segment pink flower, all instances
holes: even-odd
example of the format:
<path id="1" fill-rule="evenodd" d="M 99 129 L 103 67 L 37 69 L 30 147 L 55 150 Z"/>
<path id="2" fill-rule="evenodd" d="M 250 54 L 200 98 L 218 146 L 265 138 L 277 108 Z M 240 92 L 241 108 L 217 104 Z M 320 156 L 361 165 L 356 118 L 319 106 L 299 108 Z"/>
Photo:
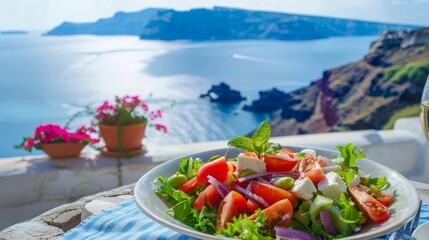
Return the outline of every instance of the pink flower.
<path id="1" fill-rule="evenodd" d="M 25 150 L 28 150 L 33 147 L 35 146 L 34 139 L 32 138 L 28 138 L 25 142 L 23 146 L 24 151 Z"/>
<path id="2" fill-rule="evenodd" d="M 158 130 L 164 132 L 162 133 L 167 133 L 167 127 L 165 125 L 159 124 L 155 124 L 155 128 Z"/>
<path id="3" fill-rule="evenodd" d="M 141 105 L 144 111 L 147 111 L 145 112 L 149 111 L 149 108 L 147 104 L 146 103 L 142 103 Z"/>

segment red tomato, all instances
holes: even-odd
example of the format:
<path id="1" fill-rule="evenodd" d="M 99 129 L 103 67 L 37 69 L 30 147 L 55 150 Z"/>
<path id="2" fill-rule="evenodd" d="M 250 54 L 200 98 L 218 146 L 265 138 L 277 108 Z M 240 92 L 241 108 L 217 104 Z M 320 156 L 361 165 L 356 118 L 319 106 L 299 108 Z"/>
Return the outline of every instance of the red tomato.
<path id="1" fill-rule="evenodd" d="M 283 226 L 287 227 L 290 223 L 292 219 L 293 213 L 293 209 L 292 205 L 288 199 L 284 199 L 263 210 L 262 211 L 266 217 L 266 221 L 265 224 L 269 225 L 273 225 L 279 223 Z M 257 218 L 257 214 L 254 214 L 249 217 L 250 220 L 254 220 Z"/>
<path id="2" fill-rule="evenodd" d="M 211 205 L 212 206 L 216 206 L 219 201 L 221 198 L 221 196 L 214 185 L 210 185 L 204 189 L 200 194 L 194 203 L 193 206 L 196 210 L 201 211 L 205 204 L 207 203 Z M 207 202 L 206 200 L 207 198 Z"/>
<path id="3" fill-rule="evenodd" d="M 315 184 L 316 184 L 325 178 L 325 175 L 320 165 L 315 159 L 308 155 L 306 155 L 306 157 L 300 161 L 299 166 L 300 177 L 302 178 L 307 177 Z"/>
<path id="4" fill-rule="evenodd" d="M 184 184 L 180 187 L 177 189 L 182 191 L 186 193 L 187 193 L 196 187 L 199 186 L 198 181 L 197 183 L 197 178 L 195 177 L 189 180 Z"/>
<path id="5" fill-rule="evenodd" d="M 266 155 L 264 156 L 264 160 L 266 164 L 266 168 L 267 172 L 275 172 L 286 171 L 290 171 L 295 167 L 298 162 L 298 158 L 294 157 L 294 152 L 289 149 L 285 148 L 275 155 Z"/>
<path id="6" fill-rule="evenodd" d="M 231 221 L 234 217 L 238 217 L 241 214 L 245 214 L 247 211 L 247 206 L 246 199 L 240 194 L 234 191 L 231 191 L 222 201 L 218 209 L 218 213 L 216 223 L 216 230 L 219 231 L 222 227 L 226 227 L 226 224 Z"/>
<path id="7" fill-rule="evenodd" d="M 247 181 L 239 182 L 238 179 L 235 179 L 233 185 L 237 185 L 243 188 L 247 188 L 248 184 L 249 186 L 250 181 Z"/>
<path id="8" fill-rule="evenodd" d="M 259 203 L 258 203 L 255 201 L 251 199 L 248 199 L 247 201 L 248 213 L 253 214 L 257 209 L 261 209 L 262 208 Z"/>
<path id="9" fill-rule="evenodd" d="M 352 197 L 355 203 L 357 203 L 358 208 L 365 214 L 365 216 L 375 223 L 380 223 L 386 221 L 390 216 L 390 214 L 386 206 L 385 206 L 379 202 L 367 193 L 359 188 L 354 186 L 350 186 L 348 189 L 351 197 Z"/>
<path id="10" fill-rule="evenodd" d="M 378 201 L 385 206 L 388 207 L 392 204 L 394 198 L 394 194 L 382 193 L 380 197 L 377 198 L 377 202 Z"/>
<path id="11" fill-rule="evenodd" d="M 198 170 L 196 178 L 199 185 L 208 183 L 208 178 L 206 178 L 210 175 L 216 179 L 221 182 L 224 182 L 228 177 L 229 167 L 225 159 L 225 157 L 221 157 L 216 160 L 209 162 L 205 164 Z"/>
<path id="12" fill-rule="evenodd" d="M 274 204 L 279 201 L 284 199 L 288 199 L 293 205 L 297 200 L 297 197 L 291 193 L 290 192 L 278 187 L 268 184 L 259 182 L 251 181 L 251 191 L 255 194 L 261 197 L 268 203 L 271 205 Z"/>

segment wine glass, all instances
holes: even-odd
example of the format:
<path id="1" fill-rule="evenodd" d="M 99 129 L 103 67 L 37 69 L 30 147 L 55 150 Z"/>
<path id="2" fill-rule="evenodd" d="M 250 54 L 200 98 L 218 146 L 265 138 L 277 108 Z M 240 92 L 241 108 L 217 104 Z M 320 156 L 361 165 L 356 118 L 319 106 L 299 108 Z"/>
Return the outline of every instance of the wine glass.
<path id="1" fill-rule="evenodd" d="M 429 75 L 428 78 L 424 87 L 421 102 L 421 115 L 420 113 L 421 119 L 421 123 L 423 127 L 424 133 L 425 133 L 428 140 L 429 140 Z"/>

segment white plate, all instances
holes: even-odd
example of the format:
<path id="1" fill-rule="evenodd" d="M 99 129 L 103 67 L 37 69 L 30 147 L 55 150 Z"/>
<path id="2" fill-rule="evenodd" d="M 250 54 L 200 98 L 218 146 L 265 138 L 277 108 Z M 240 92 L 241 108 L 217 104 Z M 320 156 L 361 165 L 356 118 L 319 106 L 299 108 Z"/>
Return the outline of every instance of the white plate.
<path id="1" fill-rule="evenodd" d="M 417 212 L 419 203 L 419 199 L 417 191 L 408 181 L 405 177 L 393 170 L 376 162 L 366 159 L 361 159 L 357 163 L 362 171 L 367 174 L 371 174 L 371 176 L 378 177 L 386 176 L 391 184 L 391 186 L 386 192 L 392 193 L 395 189 L 399 195 L 398 200 L 389 209 L 392 214 L 388 221 L 381 224 L 366 224 L 362 231 L 344 239 L 369 239 L 387 234 L 399 228 Z M 168 177 L 174 174 L 177 170 L 179 166 L 179 160 L 182 158 L 200 158 L 204 161 L 215 155 L 224 155 L 227 149 L 223 149 L 208 151 L 177 158 L 164 163 L 151 170 L 142 176 L 137 183 L 134 190 L 135 200 L 138 207 L 148 216 L 157 222 L 166 227 L 190 236 L 202 239 L 225 239 L 223 238 L 206 234 L 195 230 L 174 219 L 165 213 L 167 207 L 158 197 L 154 192 L 158 185 L 152 182 L 158 176 L 163 176 Z M 318 155 L 329 157 L 333 156 L 333 152 L 328 150 L 316 149 Z M 237 156 L 240 151 L 233 149 L 228 149 L 228 157 Z M 288 147 L 295 151 L 299 151 L 303 149 L 302 147 Z"/>
<path id="2" fill-rule="evenodd" d="M 428 239 L 429 233 L 429 222 L 427 222 L 421 225 L 416 228 L 412 235 L 413 238 L 417 240 L 424 240 Z"/>

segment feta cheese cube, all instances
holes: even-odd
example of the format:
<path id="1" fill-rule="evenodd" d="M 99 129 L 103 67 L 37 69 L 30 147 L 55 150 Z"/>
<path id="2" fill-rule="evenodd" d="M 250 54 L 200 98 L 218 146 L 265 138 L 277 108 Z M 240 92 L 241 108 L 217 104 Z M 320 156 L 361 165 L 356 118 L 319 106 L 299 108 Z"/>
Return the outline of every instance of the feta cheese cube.
<path id="1" fill-rule="evenodd" d="M 339 199 L 341 195 L 342 192 L 346 192 L 347 191 L 347 187 L 345 183 L 340 176 L 336 173 L 332 172 L 328 172 L 325 176 L 327 177 L 320 182 L 319 182 L 318 186 L 318 190 L 324 195 L 327 197 L 334 199 Z"/>
<path id="2" fill-rule="evenodd" d="M 300 152 L 302 153 L 306 153 L 307 156 L 307 154 L 309 155 L 314 159 L 316 159 L 316 151 L 313 149 L 304 149 Z"/>
<path id="3" fill-rule="evenodd" d="M 312 181 L 307 177 L 305 178 L 296 180 L 294 183 L 293 187 L 290 190 L 290 192 L 297 196 L 299 198 L 305 200 L 311 200 L 313 197 L 313 193 L 317 191 Z"/>
<path id="4" fill-rule="evenodd" d="M 330 159 L 326 157 L 318 155 L 317 160 L 323 168 L 324 167 L 338 166 L 335 162 Z"/>
<path id="5" fill-rule="evenodd" d="M 360 184 L 360 176 L 355 174 L 355 177 L 354 178 L 350 183 L 351 186 L 356 186 Z"/>
<path id="6" fill-rule="evenodd" d="M 262 160 L 246 156 L 245 156 L 242 154 L 240 154 L 237 158 L 237 166 L 236 171 L 238 172 L 249 169 L 254 171 L 258 173 L 266 172 L 266 165 L 264 161 Z"/>

